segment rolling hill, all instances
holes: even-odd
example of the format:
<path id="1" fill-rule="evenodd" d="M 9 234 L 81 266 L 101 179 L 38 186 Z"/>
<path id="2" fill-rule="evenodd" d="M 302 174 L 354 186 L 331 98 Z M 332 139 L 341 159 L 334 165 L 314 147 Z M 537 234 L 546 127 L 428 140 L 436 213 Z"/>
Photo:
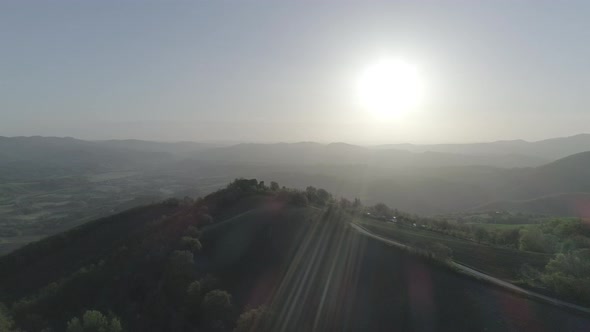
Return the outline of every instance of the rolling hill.
<path id="1" fill-rule="evenodd" d="M 340 166 L 309 168 L 304 170 L 272 173 L 272 177 L 291 186 L 297 186 L 302 183 L 315 183 L 345 197 L 358 197 L 369 203 L 383 202 L 403 210 L 423 214 L 432 214 L 464 211 L 483 208 L 502 207 L 508 211 L 556 215 L 578 216 L 585 217 L 589 214 L 584 207 L 588 204 L 586 198 L 590 190 L 590 152 L 582 152 L 539 167 L 507 169 L 473 166 L 429 168 L 411 168 L 393 171 L 383 168 L 366 166 L 357 168 Z M 550 204 L 539 210 L 534 209 L 542 202 Z"/>
<path id="2" fill-rule="evenodd" d="M 559 159 L 574 154 L 586 151 L 590 151 L 590 134 L 580 134 L 568 137 L 553 138 L 539 141 L 529 142 L 522 140 L 511 140 L 491 142 L 464 144 L 443 144 L 425 145 L 403 144 L 392 144 L 380 146 L 380 148 L 386 148 L 401 149 L 414 152 L 424 152 L 428 151 L 450 153 L 484 155 L 501 155 L 512 154 L 525 156 L 536 157 L 548 161 Z"/>
<path id="3" fill-rule="evenodd" d="M 479 211 L 507 211 L 519 213 L 536 214 L 554 216 L 577 216 L 586 219 L 590 218 L 590 193 L 565 193 L 541 197 L 533 199 L 521 200 L 497 201 L 476 207 L 472 210 Z"/>
<path id="4" fill-rule="evenodd" d="M 347 226 L 351 218 L 348 213 L 334 206 L 311 205 L 302 202 L 297 191 L 289 190 L 271 191 L 257 181 L 241 180 L 196 202 L 172 200 L 134 209 L 89 223 L 30 245 L 0 259 L 0 301 L 10 305 L 10 312 L 19 328 L 32 332 L 49 328 L 62 331 L 69 319 L 91 308 L 120 317 L 124 329 L 131 331 L 230 331 L 238 327 L 247 331 L 358 330 L 418 330 L 430 328 L 440 331 L 475 330 L 501 331 L 535 329 L 540 326 L 578 331 L 588 325 L 588 319 L 546 304 L 534 302 L 453 272 L 447 268 L 365 237 Z M 240 312 L 245 312 L 249 319 L 238 319 Z M 505 308 L 501 303 L 510 303 L 510 309 Z M 521 315 L 524 309 L 531 313 L 526 316 Z"/>
<path id="5" fill-rule="evenodd" d="M 302 189 L 311 184 L 325 188 L 337 195 L 351 199 L 357 197 L 369 204 L 383 202 L 401 210 L 424 215 L 459 212 L 485 208 L 540 214 L 582 216 L 588 215 L 584 193 L 590 193 L 590 152 L 582 152 L 540 166 L 513 168 L 507 166 L 536 164 L 513 155 L 489 154 L 460 154 L 444 152 L 412 152 L 394 149 L 378 149 L 340 143 L 326 144 L 313 143 L 247 144 L 224 146 L 186 142 L 171 143 L 134 140 L 86 141 L 69 138 L 35 137 L 0 138 L 0 255 L 36 239 L 59 232 L 93 219 L 171 196 L 199 196 L 216 190 L 232 179 L 242 177 L 260 178 L 269 181 L 276 180 L 290 187 Z M 566 143 L 572 148 L 584 148 L 586 134 L 575 137 L 545 141 L 540 145 L 557 148 Z M 506 142 L 491 145 L 512 145 Z M 532 146 L 521 142 L 517 145 Z"/>
<path id="6" fill-rule="evenodd" d="M 513 154 L 492 155 L 484 154 L 469 154 L 448 152 L 430 151 L 413 152 L 400 149 L 377 149 L 341 143 L 322 144 L 311 142 L 302 142 L 300 143 L 253 144 L 243 144 L 206 150 L 194 154 L 191 158 L 195 160 L 223 163 L 242 164 L 283 165 L 374 165 L 386 168 L 399 169 L 411 167 L 434 168 L 440 167 L 484 165 L 505 168 L 535 166 L 545 163 L 546 159 Z"/>

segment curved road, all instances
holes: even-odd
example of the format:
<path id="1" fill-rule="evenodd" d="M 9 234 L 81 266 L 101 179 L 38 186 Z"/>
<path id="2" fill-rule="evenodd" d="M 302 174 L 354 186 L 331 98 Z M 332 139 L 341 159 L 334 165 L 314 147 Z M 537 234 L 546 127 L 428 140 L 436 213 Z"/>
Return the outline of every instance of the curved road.
<path id="1" fill-rule="evenodd" d="M 534 299 L 560 307 L 567 309 L 573 310 L 590 315 L 590 308 L 588 308 L 567 302 L 524 289 L 513 284 L 484 273 L 462 264 L 451 260 L 451 264 L 464 273 L 486 281 L 509 290 L 516 293 L 524 295 L 530 298 Z M 362 226 L 351 222 L 350 224 L 355 230 L 364 235 L 375 239 L 390 245 L 396 246 L 405 249 L 412 249 L 412 247 L 396 241 L 374 234 Z"/>

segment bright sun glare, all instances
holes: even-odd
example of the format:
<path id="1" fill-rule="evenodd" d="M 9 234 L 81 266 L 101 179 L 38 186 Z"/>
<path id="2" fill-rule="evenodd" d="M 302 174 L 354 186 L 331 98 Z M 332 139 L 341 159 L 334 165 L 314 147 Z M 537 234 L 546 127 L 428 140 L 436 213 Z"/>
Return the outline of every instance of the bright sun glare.
<path id="1" fill-rule="evenodd" d="M 358 82 L 358 89 L 360 102 L 364 108 L 382 118 L 398 115 L 414 108 L 420 103 L 423 97 L 423 81 L 417 67 L 410 63 L 400 59 L 386 59 L 375 63 L 367 67 L 362 73 Z"/>

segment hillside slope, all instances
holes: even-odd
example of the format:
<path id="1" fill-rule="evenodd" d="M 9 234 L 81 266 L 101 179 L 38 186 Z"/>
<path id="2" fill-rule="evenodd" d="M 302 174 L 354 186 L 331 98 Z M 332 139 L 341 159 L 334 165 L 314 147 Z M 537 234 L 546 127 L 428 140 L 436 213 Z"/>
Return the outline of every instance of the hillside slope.
<path id="1" fill-rule="evenodd" d="M 118 315 L 128 331 L 231 331 L 235 326 L 247 330 L 291 331 L 334 330 L 436 330 L 440 331 L 479 330 L 495 331 L 552 329 L 583 330 L 590 321 L 557 308 L 527 300 L 455 273 L 444 267 L 366 238 L 349 227 L 350 215 L 339 207 L 307 204 L 299 192 L 291 190 L 272 191 L 256 180 L 241 180 L 196 202 L 171 200 L 96 221 L 28 246 L 0 259 L 0 300 L 11 305 L 11 311 L 19 328 L 33 332 L 49 327 L 61 332 L 69 319 L 90 308 Z M 240 312 L 257 307 L 252 320 L 236 320 Z M 264 321 L 257 316 L 266 312 Z M 510 308 L 503 307 L 502 303 L 511 303 Z"/>

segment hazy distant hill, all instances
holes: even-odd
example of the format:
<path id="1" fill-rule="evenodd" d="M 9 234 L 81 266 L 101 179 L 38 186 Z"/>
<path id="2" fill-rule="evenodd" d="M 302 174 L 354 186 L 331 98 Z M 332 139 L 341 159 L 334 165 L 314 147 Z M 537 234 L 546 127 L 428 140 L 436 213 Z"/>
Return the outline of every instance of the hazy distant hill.
<path id="1" fill-rule="evenodd" d="M 311 142 L 303 142 L 301 143 L 254 144 L 243 144 L 206 150 L 195 154 L 193 159 L 227 163 L 294 165 L 302 165 L 325 164 L 335 165 L 350 164 L 362 164 L 396 168 L 413 167 L 436 167 L 482 165 L 500 167 L 528 167 L 543 164 L 545 160 L 535 157 L 514 154 L 494 155 L 479 154 L 475 155 L 441 152 L 411 152 L 400 149 L 375 149 L 342 143 L 322 144 Z"/>
<path id="2" fill-rule="evenodd" d="M 590 193 L 565 193 L 524 200 L 498 201 L 485 204 L 474 208 L 475 211 L 504 211 L 519 212 L 531 214 L 540 214 L 556 216 L 571 216 L 590 217 Z"/>
<path id="3" fill-rule="evenodd" d="M 122 166 L 121 163 L 137 164 L 160 161 L 176 157 L 185 157 L 202 150 L 222 146 L 218 144 L 214 144 L 191 142 L 157 142 L 138 140 L 123 140 L 89 141 L 66 137 L 49 137 L 34 136 L 30 137 L 0 137 L 0 164 L 4 164 L 16 162 L 33 162 L 62 164 L 73 163 L 80 163 L 101 165 L 106 164 L 113 164 L 113 166 Z"/>
<path id="4" fill-rule="evenodd" d="M 265 179 L 275 179 L 292 187 L 303 187 L 310 183 L 326 188 L 335 193 L 347 197 L 358 197 L 367 202 L 372 203 L 382 202 L 400 209 L 421 214 L 428 214 L 464 211 L 483 206 L 502 206 L 507 210 L 520 211 L 519 204 L 497 204 L 494 202 L 528 201 L 547 196 L 562 195 L 557 198 L 546 199 L 553 202 L 552 207 L 537 212 L 555 214 L 562 212 L 573 212 L 572 216 L 590 216 L 590 211 L 569 208 L 576 204 L 580 204 L 579 199 L 585 193 L 590 193 L 590 152 L 571 156 L 537 168 L 523 168 L 505 169 L 490 167 L 475 166 L 427 168 L 417 167 L 402 169 L 393 169 L 368 165 L 353 167 L 340 166 L 294 167 L 281 171 L 277 169 L 273 172 L 268 169 L 259 172 L 251 171 L 247 174 L 253 174 Z M 530 204 L 531 209 L 536 204 Z M 527 210 L 534 213 L 534 209 Z"/>
<path id="5" fill-rule="evenodd" d="M 548 161 L 565 157 L 569 155 L 590 150 L 590 134 L 580 134 L 574 136 L 559 138 L 555 138 L 532 142 L 528 142 L 523 140 L 513 140 L 492 142 L 465 144 L 443 144 L 425 145 L 399 144 L 383 145 L 378 148 L 388 148 L 401 149 L 414 152 L 427 152 L 425 151 L 452 153 L 483 155 L 509 155 L 511 154 L 534 157 Z"/>
<path id="6" fill-rule="evenodd" d="M 112 140 L 96 141 L 100 146 L 114 148 L 118 148 L 149 152 L 165 152 L 181 157 L 185 156 L 207 149 L 224 146 L 224 144 L 207 143 L 191 142 L 187 141 L 179 142 L 161 142 L 141 140 L 131 139 L 125 140 Z"/>
<path id="7" fill-rule="evenodd" d="M 170 158 L 171 154 L 165 151 L 149 151 L 124 147 L 117 147 L 105 145 L 99 143 L 71 138 L 45 137 L 33 136 L 35 137 L 0 137 L 0 166 L 10 166 L 31 165 L 39 167 L 60 166 L 75 170 L 79 168 L 88 168 L 92 169 L 111 168 L 115 169 L 119 168 L 143 166 L 164 161 Z"/>
<path id="8" fill-rule="evenodd" d="M 84 183 L 84 191 L 103 197 L 105 193 L 137 192 L 147 184 L 152 196 L 188 193 L 187 184 L 199 182 L 192 192 L 207 192 L 219 188 L 220 184 L 237 177 L 257 177 L 268 181 L 277 180 L 291 187 L 302 188 L 314 183 L 344 197 L 358 197 L 368 202 L 383 202 L 407 211 L 425 214 L 440 213 L 466 210 L 496 202 L 525 201 L 560 194 L 590 192 L 590 152 L 582 152 L 539 167 L 541 151 L 545 157 L 585 148 L 590 135 L 584 134 L 567 138 L 560 138 L 530 143 L 522 141 L 506 141 L 493 143 L 427 146 L 409 146 L 418 152 L 403 151 L 407 145 L 390 148 L 370 148 L 342 143 L 322 144 L 312 142 L 265 144 L 242 144 L 226 146 L 188 142 L 169 143 L 134 140 L 87 141 L 70 138 L 40 137 L 0 137 L 0 177 L 7 183 L 17 183 L 35 178 L 60 180 L 64 177 L 78 175 L 91 176 L 100 173 L 100 178 L 111 179 L 101 184 L 93 179 Z M 11 188 L 5 186 L 1 191 L 6 197 L 4 208 L 13 211 L 17 198 Z M 133 181 L 116 180 L 121 174 L 108 174 L 109 171 L 134 170 Z M 31 198 L 24 207 L 36 206 L 34 211 L 43 212 Z M 557 202 L 569 204 L 566 195 Z M 570 211 L 566 205 L 554 211 Z M 37 185 L 35 194 L 44 193 Z M 27 214 L 18 218 L 32 218 Z M 99 200 L 93 206 L 105 203 Z"/>
<path id="9" fill-rule="evenodd" d="M 540 196 L 556 193 L 571 192 L 590 192 L 590 152 L 584 152 L 569 156 L 546 165 L 536 168 L 526 176 L 516 193 L 517 196 L 534 197 L 533 194 Z"/>

